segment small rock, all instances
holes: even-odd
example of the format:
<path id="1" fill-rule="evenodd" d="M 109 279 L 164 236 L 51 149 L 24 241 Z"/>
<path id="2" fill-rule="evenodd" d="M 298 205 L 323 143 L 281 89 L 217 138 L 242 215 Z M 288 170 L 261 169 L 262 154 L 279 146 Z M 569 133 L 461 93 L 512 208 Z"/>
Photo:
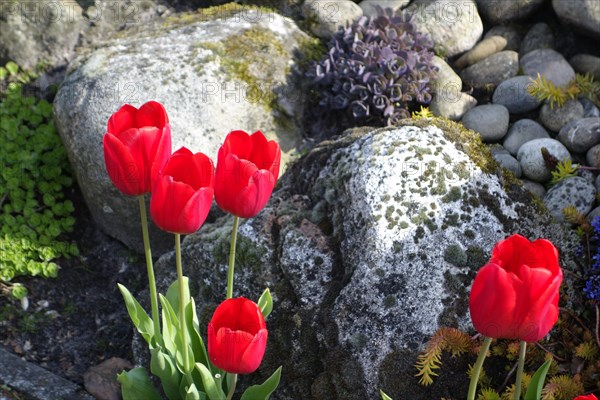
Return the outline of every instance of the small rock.
<path id="1" fill-rule="evenodd" d="M 502 82 L 517 75 L 519 67 L 519 56 L 517 52 L 508 50 L 496 53 L 472 65 L 462 71 L 461 76 L 463 82 L 475 88 L 483 88 L 494 87 L 498 85 Z"/>
<path id="2" fill-rule="evenodd" d="M 478 12 L 475 0 L 463 0 L 459 2 L 452 0 L 414 0 L 406 9 L 408 13 L 413 15 L 413 21 L 417 31 L 429 34 L 436 48 L 446 56 L 450 57 L 467 51 L 474 47 L 481 37 L 483 32 L 483 24 Z M 331 3 L 331 0 L 324 0 Z"/>
<path id="3" fill-rule="evenodd" d="M 596 190 L 600 192 L 600 175 L 598 175 L 595 179 L 594 183 L 596 188 Z"/>
<path id="4" fill-rule="evenodd" d="M 538 49 L 529 52 L 520 59 L 520 64 L 524 74 L 536 78 L 538 74 L 546 78 L 557 86 L 562 87 L 566 86 L 575 76 L 575 72 L 571 66 L 561 54 L 552 49 Z"/>
<path id="5" fill-rule="evenodd" d="M 542 199 L 546 194 L 547 192 L 544 186 L 545 185 L 540 184 L 540 183 L 524 179 L 521 180 L 521 181 L 523 185 L 528 191 Z"/>
<path id="6" fill-rule="evenodd" d="M 588 221 L 591 223 L 596 216 L 600 216 L 600 206 L 598 206 L 588 213 L 586 217 L 587 217 Z M 598 185 L 596 185 L 596 189 L 598 190 Z"/>
<path id="7" fill-rule="evenodd" d="M 504 49 L 507 44 L 507 39 L 499 35 L 497 36 L 486 36 L 486 38 L 480 42 L 472 49 L 460 57 L 454 64 L 456 67 L 461 69 L 476 63 Z"/>
<path id="8" fill-rule="evenodd" d="M 568 100 L 561 108 L 556 105 L 552 108 L 548 103 L 544 103 L 540 111 L 539 118 L 541 123 L 548 129 L 554 132 L 559 132 L 563 126 L 572 121 L 578 119 L 583 118 L 584 114 L 584 106 L 577 100 Z"/>
<path id="9" fill-rule="evenodd" d="M 494 92 L 492 100 L 494 104 L 499 104 L 503 105 L 508 109 L 510 113 L 515 114 L 525 113 L 536 109 L 543 102 L 528 93 L 527 89 L 532 82 L 530 76 L 515 76 L 517 77 L 510 78 L 499 84 Z"/>
<path id="10" fill-rule="evenodd" d="M 441 58 L 434 55 L 431 63 L 439 69 L 436 77 L 432 84 L 432 89 L 434 93 L 447 99 L 451 100 L 459 98 L 462 87 L 462 80 L 446 62 Z"/>
<path id="11" fill-rule="evenodd" d="M 551 188 L 544 197 L 543 201 L 552 216 L 559 221 L 564 221 L 563 209 L 569 206 L 574 206 L 580 214 L 586 214 L 591 210 L 596 197 L 596 189 L 594 185 L 582 177 L 571 177 L 563 180 Z"/>
<path id="12" fill-rule="evenodd" d="M 363 10 L 363 14 L 370 17 L 378 15 L 377 7 L 381 7 L 383 9 L 390 8 L 394 13 L 397 11 L 406 6 L 410 3 L 410 0 L 363 0 L 358 4 L 361 8 Z"/>
<path id="13" fill-rule="evenodd" d="M 577 176 L 579 176 L 587 180 L 592 183 L 594 183 L 595 179 L 595 174 L 591 171 L 587 169 L 578 169 L 577 174 Z"/>
<path id="14" fill-rule="evenodd" d="M 329 0 L 307 0 L 304 4 L 302 8 L 304 16 L 310 21 L 314 21 L 310 26 L 311 32 L 322 39 L 331 39 L 340 27 L 346 27 L 347 24 L 351 23 L 363 15 L 363 11 L 359 5 L 349 0 L 340 0 L 333 2 Z"/>
<path id="15" fill-rule="evenodd" d="M 523 144 L 532 140 L 544 138 L 551 138 L 547 132 L 541 125 L 534 121 L 529 119 L 521 119 L 514 123 L 510 128 L 504 140 L 503 145 L 513 156 L 517 155 L 520 148 Z"/>
<path id="16" fill-rule="evenodd" d="M 495 23 L 510 21 L 527 17 L 535 12 L 544 2 L 544 0 L 504 0 L 500 1 L 496 0 L 478 0 L 477 2 L 481 14 L 488 20 Z"/>
<path id="17" fill-rule="evenodd" d="M 594 146 L 587 151 L 586 155 L 586 159 L 587 165 L 588 165 L 595 168 L 600 168 L 600 144 L 595 146 Z"/>
<path id="18" fill-rule="evenodd" d="M 129 361 L 119 358 L 113 357 L 95 366 L 91 367 L 84 373 L 84 385 L 86 390 L 98 400 L 120 400 L 121 389 L 117 379 L 117 374 L 126 369 L 130 369 L 133 367 Z"/>
<path id="19" fill-rule="evenodd" d="M 583 117 L 585 118 L 596 117 L 600 117 L 600 109 L 597 107 L 595 105 L 592 101 L 587 98 L 583 97 L 579 97 L 579 101 L 583 106 L 584 112 Z"/>
<path id="20" fill-rule="evenodd" d="M 557 16 L 562 22 L 575 30 L 585 34 L 590 37 L 600 39 L 600 2 L 597 0 L 552 0 L 552 5 Z"/>
<path id="21" fill-rule="evenodd" d="M 494 159 L 501 167 L 506 169 L 512 172 L 516 176 L 514 177 L 520 178 L 522 174 L 522 170 L 519 162 L 504 148 L 500 147 L 501 148 L 492 148 L 491 152 Z"/>
<path id="22" fill-rule="evenodd" d="M 527 142 L 521 146 L 518 152 L 517 157 L 521 165 L 524 176 L 536 182 L 548 182 L 551 178 L 551 172 L 547 167 L 542 155 L 541 149 L 545 147 L 550 154 L 560 161 L 571 160 L 570 154 L 567 148 L 557 140 L 549 138 L 543 138 L 541 139 L 535 139 Z"/>
<path id="23" fill-rule="evenodd" d="M 505 106 L 493 104 L 487 104 L 485 105 L 478 106 L 468 111 L 462 118 L 462 122 L 465 127 L 479 133 L 484 142 L 493 142 L 502 139 L 507 133 L 509 121 L 509 113 Z"/>
<path id="24" fill-rule="evenodd" d="M 574 152 L 581 153 L 587 152 L 592 147 L 600 143 L 600 118 L 584 118 L 572 121 L 565 125 L 559 132 L 558 139 L 570 150 Z"/>
<path id="25" fill-rule="evenodd" d="M 459 93 L 458 98 L 452 99 L 434 94 L 433 98 L 429 106 L 432 113 L 436 116 L 447 118 L 456 121 L 460 120 L 465 113 L 477 105 L 477 100 L 473 97 L 465 93 Z"/>
<path id="26" fill-rule="evenodd" d="M 519 51 L 520 47 L 521 39 L 521 34 L 514 28 L 510 26 L 502 25 L 498 25 L 493 27 L 485 34 L 485 38 L 493 36 L 501 36 L 507 40 L 507 44 L 503 50 L 508 50 Z"/>
<path id="27" fill-rule="evenodd" d="M 537 49 L 554 48 L 554 36 L 549 26 L 545 22 L 541 22 L 536 24 L 528 31 L 523 40 L 521 44 L 519 53 L 521 57 L 532 51 Z"/>
<path id="28" fill-rule="evenodd" d="M 598 57 L 586 54 L 578 54 L 570 59 L 570 63 L 574 70 L 580 74 L 584 74 L 588 73 L 592 75 L 596 81 L 600 81 L 600 57 Z"/>

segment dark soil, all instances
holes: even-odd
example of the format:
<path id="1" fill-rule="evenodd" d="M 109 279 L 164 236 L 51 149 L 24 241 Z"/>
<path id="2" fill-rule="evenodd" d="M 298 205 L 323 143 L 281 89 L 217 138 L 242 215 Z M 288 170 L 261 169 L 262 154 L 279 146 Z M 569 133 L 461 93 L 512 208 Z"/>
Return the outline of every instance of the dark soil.
<path id="1" fill-rule="evenodd" d="M 77 223 L 70 239 L 77 244 L 81 255 L 77 258 L 56 261 L 61 267 L 58 277 L 53 279 L 30 277 L 15 279 L 27 286 L 29 307 L 25 311 L 19 301 L 0 296 L 0 343 L 5 349 L 78 384 L 83 384 L 83 376 L 87 369 L 111 357 L 119 357 L 132 361 L 131 343 L 133 328 L 116 283 L 121 283 L 128 287 L 132 293 L 137 293 L 146 283 L 145 263 L 143 258 L 132 252 L 119 242 L 101 233 L 92 220 L 78 189 L 74 187 L 67 196 L 75 203 Z"/>

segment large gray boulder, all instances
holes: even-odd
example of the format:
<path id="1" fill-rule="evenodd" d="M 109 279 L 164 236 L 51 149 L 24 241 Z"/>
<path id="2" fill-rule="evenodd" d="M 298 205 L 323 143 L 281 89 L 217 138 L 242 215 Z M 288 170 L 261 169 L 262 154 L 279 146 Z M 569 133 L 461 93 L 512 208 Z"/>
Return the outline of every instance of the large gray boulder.
<path id="1" fill-rule="evenodd" d="M 600 2 L 596 0 L 552 0 L 552 5 L 558 17 L 562 22 L 570 27 L 595 39 L 600 39 Z"/>
<path id="2" fill-rule="evenodd" d="M 393 397 L 415 400 L 437 398 L 449 393 L 458 394 L 467 392 L 466 363 L 454 371 L 445 368 L 435 386 L 420 387 L 414 366 L 419 350 L 438 327 L 450 326 L 472 331 L 468 315 L 468 292 L 475 273 L 489 258 L 494 243 L 515 231 L 532 238 L 546 237 L 562 247 L 563 267 L 573 268 L 566 257 L 577 239 L 551 223 L 548 214 L 538 209 L 529 194 L 520 186 L 514 186 L 495 174 L 497 167 L 475 134 L 453 123 L 445 123 L 440 130 L 424 121 L 420 125 L 378 129 L 360 128 L 349 131 L 341 138 L 316 147 L 287 170 L 267 207 L 256 218 L 243 222 L 240 229 L 234 295 L 257 299 L 264 287 L 270 287 L 274 297 L 274 311 L 268 319 L 269 341 L 265 358 L 256 378 L 244 377 L 241 386 L 264 379 L 281 364 L 284 370 L 276 399 L 333 399 L 353 400 L 376 399 L 381 388 Z M 215 306 L 224 299 L 231 216 L 225 216 L 187 237 L 182 248 L 184 271 L 192 279 L 204 328 Z M 175 278 L 174 253 L 167 253 L 156 264 L 163 288 Z"/>
<path id="3" fill-rule="evenodd" d="M 69 73 L 54 102 L 56 124 L 67 151 L 81 190 L 94 219 L 105 232 L 137 250 L 142 250 L 137 201 L 122 195 L 113 187 L 105 170 L 102 143 L 108 118 L 126 102 L 138 106 L 150 100 L 156 100 L 165 105 L 171 122 L 173 138 L 173 151 L 184 145 L 194 151 L 202 151 L 216 160 L 216 153 L 224 138 L 231 130 L 242 129 L 251 132 L 261 129 L 268 137 L 278 140 L 284 153 L 289 153 L 300 141 L 300 129 L 296 119 L 302 114 L 303 96 L 291 74 L 300 45 L 307 37 L 292 21 L 276 14 L 240 8 L 241 15 L 234 13 L 227 18 L 207 19 L 205 14 L 188 14 L 134 30 L 125 31 L 97 48 L 77 58 L 70 67 Z M 155 231 L 155 250 L 165 249 L 165 243 Z"/>

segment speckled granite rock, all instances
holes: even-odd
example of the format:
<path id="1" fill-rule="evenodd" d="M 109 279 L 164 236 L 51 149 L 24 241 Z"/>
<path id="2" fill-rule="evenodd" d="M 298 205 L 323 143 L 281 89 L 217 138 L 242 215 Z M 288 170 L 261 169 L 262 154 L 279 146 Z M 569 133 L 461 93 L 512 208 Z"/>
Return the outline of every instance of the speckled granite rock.
<path id="1" fill-rule="evenodd" d="M 285 370 L 276 398 L 287 400 L 306 398 L 341 400 L 375 399 L 380 388 L 395 398 L 430 399 L 467 390 L 463 372 L 439 378 L 439 384 L 424 388 L 405 376 L 414 376 L 414 363 L 425 338 L 441 326 L 470 327 L 468 315 L 468 288 L 475 271 L 488 260 L 492 247 L 500 239 L 516 231 L 531 238 L 546 237 L 559 245 L 564 258 L 576 240 L 537 209 L 525 189 L 513 184 L 508 194 L 501 179 L 494 172 L 498 168 L 475 135 L 448 121 L 442 130 L 422 120 L 419 125 L 379 129 L 360 128 L 346 132 L 341 138 L 320 144 L 287 170 L 267 207 L 256 217 L 241 224 L 234 295 L 256 299 L 264 287 L 270 287 L 274 297 L 274 310 L 269 319 L 269 341 L 265 358 L 255 379 L 264 379 L 281 363 Z M 226 217 L 205 225 L 198 233 L 187 237 L 182 248 L 184 271 L 195 283 L 200 315 L 206 318 L 223 297 L 231 219 Z M 174 258 L 171 252 L 157 262 L 157 276 L 174 277 Z M 568 258 L 560 265 L 570 268 Z"/>
<path id="2" fill-rule="evenodd" d="M 548 168 L 543 158 L 541 150 L 544 148 L 553 156 L 560 161 L 567 160 L 571 160 L 570 154 L 567 148 L 560 142 L 554 139 L 545 138 L 531 140 L 525 143 L 518 150 L 517 158 L 521 164 L 524 176 L 536 182 L 546 182 L 550 180 L 551 176 L 551 172 Z"/>
<path id="3" fill-rule="evenodd" d="M 575 206 L 578 212 L 585 215 L 591 210 L 596 197 L 596 189 L 593 183 L 581 177 L 571 177 L 563 180 L 554 186 L 548 191 L 543 200 L 546 206 L 553 217 L 560 221 L 564 221 L 564 217 L 563 210 L 568 206 Z"/>

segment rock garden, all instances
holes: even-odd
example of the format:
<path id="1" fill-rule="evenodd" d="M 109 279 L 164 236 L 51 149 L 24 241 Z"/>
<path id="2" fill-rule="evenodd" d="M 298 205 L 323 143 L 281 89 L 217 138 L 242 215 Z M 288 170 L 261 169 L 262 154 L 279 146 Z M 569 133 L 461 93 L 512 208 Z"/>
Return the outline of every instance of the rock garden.
<path id="1" fill-rule="evenodd" d="M 600 395 L 600 5 L 597 0 L 243 0 L 225 4 L 218 0 L 27 1 L 1 2 L 0 8 L 0 400 L 119 399 L 288 399 L 462 399 L 591 400 Z"/>

